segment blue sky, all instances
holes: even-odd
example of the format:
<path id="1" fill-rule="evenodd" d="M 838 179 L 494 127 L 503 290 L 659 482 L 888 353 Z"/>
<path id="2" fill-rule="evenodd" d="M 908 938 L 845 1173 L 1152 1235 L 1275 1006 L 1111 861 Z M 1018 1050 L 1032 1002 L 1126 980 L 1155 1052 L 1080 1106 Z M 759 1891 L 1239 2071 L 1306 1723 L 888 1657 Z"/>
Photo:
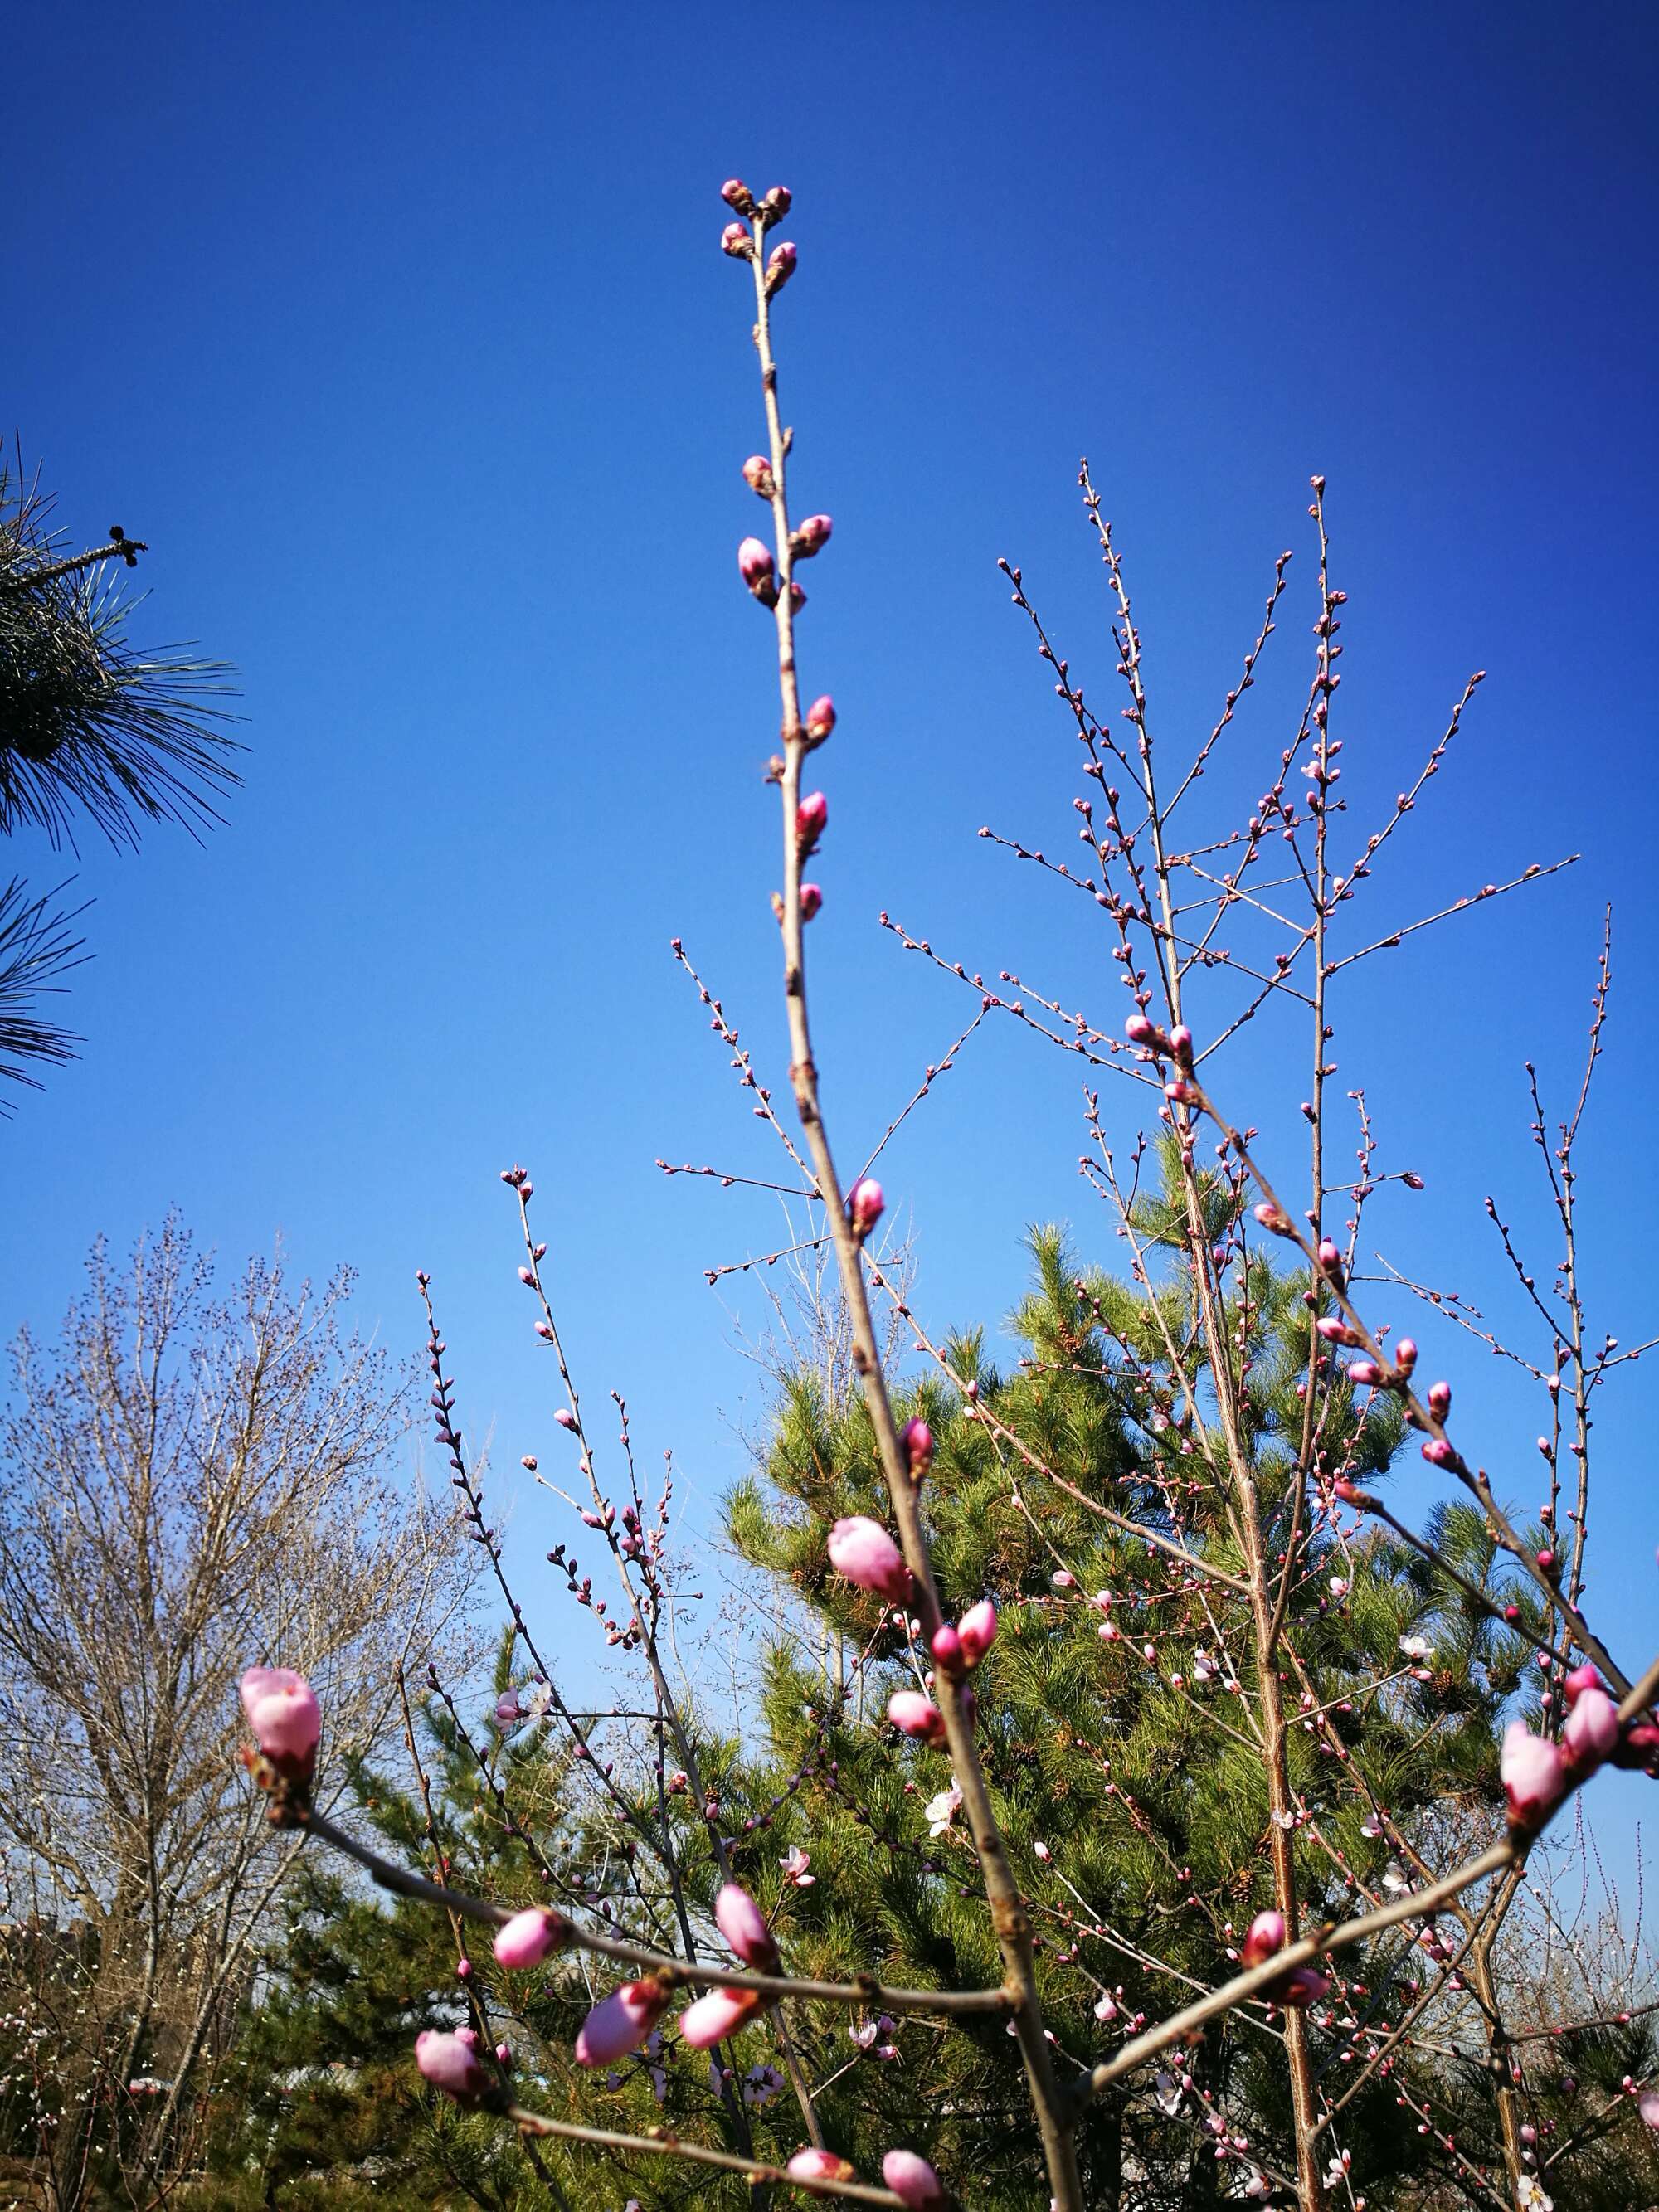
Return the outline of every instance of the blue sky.
<path id="1" fill-rule="evenodd" d="M 543 1232 L 588 1395 L 623 1388 L 648 1450 L 671 1444 L 706 1518 L 743 1460 L 732 1423 L 759 1411 L 703 1267 L 765 1247 L 777 1230 L 769 1200 L 658 1175 L 659 1154 L 763 1176 L 777 1171 L 667 951 L 678 933 L 782 1088 L 767 629 L 732 560 L 757 513 L 737 470 L 758 441 L 744 275 L 716 252 L 719 181 L 732 171 L 793 191 L 801 264 L 781 305 L 798 495 L 836 517 L 816 568 L 803 653 L 810 690 L 832 689 L 842 713 L 820 757 L 833 809 L 815 928 L 818 1021 L 833 1126 L 844 1158 L 869 1143 L 972 1009 L 880 932 L 886 907 L 955 957 L 1006 966 L 1116 1019 L 1104 945 L 1034 873 L 975 840 L 981 822 L 1064 850 L 1076 763 L 1064 722 L 994 562 L 1007 552 L 1080 669 L 1111 677 L 1098 570 L 1073 484 L 1087 451 L 1127 557 L 1158 725 L 1174 747 L 1209 726 L 1252 635 L 1275 556 L 1297 548 L 1274 669 L 1203 794 L 1215 822 L 1261 788 L 1305 678 L 1312 562 L 1306 481 L 1328 478 L 1338 580 L 1350 592 L 1340 720 L 1356 827 L 1387 803 L 1442 728 L 1464 676 L 1491 672 L 1456 753 L 1373 890 L 1368 936 L 1538 860 L 1582 851 L 1565 874 L 1388 957 L 1339 1017 L 1342 1082 L 1363 1080 L 1389 1157 L 1428 1179 L 1422 1199 L 1379 1204 L 1370 1241 L 1509 1322 L 1516 1313 L 1480 1210 L 1488 1188 L 1525 1228 L 1540 1223 L 1520 1063 L 1531 1055 L 1559 1096 L 1576 1069 L 1602 905 L 1616 905 L 1616 1008 L 1583 1194 L 1596 1317 L 1629 1341 L 1659 1328 L 1642 1226 L 1653 1217 L 1653 112 L 1659 45 L 1649 9 L 810 5 L 745 24 L 726 10 L 647 5 L 30 10 L 10 27 L 14 215 L 1 244 L 12 337 L 5 420 L 58 489 L 63 520 L 90 538 L 112 519 L 152 545 L 151 641 L 188 636 L 235 662 L 252 752 L 224 829 L 153 836 L 137 860 L 87 845 L 78 876 L 98 959 L 76 979 L 71 1017 L 88 1038 L 75 1065 L 1 1133 L 9 1201 L 0 1229 L 0 1321 L 50 1325 L 94 1235 L 124 1244 L 176 1201 L 205 1241 L 239 1258 L 280 1234 L 297 1267 L 362 1269 L 361 1315 L 394 1346 L 419 1343 L 415 1268 L 430 1269 L 474 1432 L 492 1419 L 507 1465 L 550 1447 L 510 1210 L 496 1176 L 519 1158 L 537 1180 Z M 1109 1259 L 1109 1227 L 1079 1182 L 1077 1069 L 1014 1031 L 986 1031 L 889 1154 L 886 1181 L 918 1241 L 918 1304 L 931 1322 L 995 1317 L 1020 1283 L 1028 1221 L 1064 1215 Z M 1655 1506 L 1639 1395 L 1628 1388 L 1601 1446 L 1591 1591 L 1638 1660 L 1653 1615 Z M 1529 1500 L 1539 1409 L 1420 1328 L 1461 1418 Z M 1265 1130 L 1294 1117 L 1302 1040 L 1261 1029 L 1231 1064 L 1228 1096 Z M 43 883 L 52 857 L 26 838 L 10 855 Z"/>

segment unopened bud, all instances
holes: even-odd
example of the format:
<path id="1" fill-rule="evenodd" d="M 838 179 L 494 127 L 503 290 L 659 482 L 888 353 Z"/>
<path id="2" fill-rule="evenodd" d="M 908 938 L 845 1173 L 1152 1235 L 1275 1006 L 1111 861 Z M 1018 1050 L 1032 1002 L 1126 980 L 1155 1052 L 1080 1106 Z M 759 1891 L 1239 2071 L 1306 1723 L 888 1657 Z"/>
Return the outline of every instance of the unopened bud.
<path id="1" fill-rule="evenodd" d="M 808 882 L 801 884 L 799 896 L 801 919 L 805 921 L 811 921 L 822 908 L 823 896 L 821 887 L 816 884 Z"/>
<path id="2" fill-rule="evenodd" d="M 1427 1404 L 1431 1413 L 1436 1419 L 1443 1423 L 1449 1413 L 1452 1399 L 1451 1387 L 1448 1382 L 1439 1381 L 1431 1385 L 1427 1394 Z"/>
<path id="3" fill-rule="evenodd" d="M 750 252 L 750 239 L 749 231 L 742 222 L 732 222 L 725 227 L 720 236 L 721 248 L 726 254 L 735 257 L 747 257 Z"/>
<path id="4" fill-rule="evenodd" d="M 798 807 L 796 821 L 797 849 L 802 858 L 814 851 L 827 824 L 828 814 L 828 797 L 822 792 L 813 792 L 802 799 Z"/>
<path id="5" fill-rule="evenodd" d="M 793 242 L 781 241 L 775 247 L 768 258 L 765 275 L 765 290 L 768 296 L 772 296 L 787 283 L 794 272 L 798 259 L 798 252 Z"/>
<path id="6" fill-rule="evenodd" d="M 862 1243 L 868 1236 L 884 1209 L 884 1195 L 879 1182 L 871 1176 L 860 1176 L 848 1193 L 847 1205 L 848 1217 L 858 1241 Z"/>
<path id="7" fill-rule="evenodd" d="M 742 473 L 746 483 L 762 498 L 770 500 L 776 489 L 770 461 L 765 455 L 750 456 L 743 465 Z"/>
<path id="8" fill-rule="evenodd" d="M 740 573 L 752 593 L 769 605 L 775 605 L 777 596 L 774 556 L 770 549 L 760 539 L 751 537 L 740 542 L 738 554 Z"/>
<path id="9" fill-rule="evenodd" d="M 792 550 L 797 557 L 811 557 L 816 555 L 830 539 L 833 528 L 832 518 L 821 514 L 806 517 L 792 535 L 791 544 Z"/>
<path id="10" fill-rule="evenodd" d="M 807 710 L 805 726 L 808 736 L 819 742 L 828 737 L 836 726 L 836 716 L 832 697 L 823 694 Z"/>
<path id="11" fill-rule="evenodd" d="M 793 195 L 789 188 L 781 185 L 775 185 L 768 190 L 762 203 L 763 212 L 769 221 L 777 221 L 787 215 L 793 206 Z"/>
<path id="12" fill-rule="evenodd" d="M 749 217 L 754 213 L 756 204 L 752 194 L 746 184 L 739 179 L 733 178 L 726 181 L 720 188 L 720 197 L 739 216 Z"/>

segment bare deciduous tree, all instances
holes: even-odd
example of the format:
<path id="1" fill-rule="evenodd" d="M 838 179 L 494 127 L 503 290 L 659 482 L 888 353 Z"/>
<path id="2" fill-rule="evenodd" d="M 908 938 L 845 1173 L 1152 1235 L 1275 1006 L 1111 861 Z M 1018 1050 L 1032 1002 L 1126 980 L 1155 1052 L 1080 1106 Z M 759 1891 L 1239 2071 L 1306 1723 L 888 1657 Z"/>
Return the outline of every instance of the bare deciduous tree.
<path id="1" fill-rule="evenodd" d="M 15 1389 L 0 1425 L 0 1856 L 15 1919 L 13 1944 L 70 1948 L 78 1963 L 76 2004 L 59 2007 L 43 2109 L 43 2175 L 55 2203 L 77 2203 L 93 2175 L 151 2166 L 173 2135 L 182 2096 L 251 1971 L 252 1939 L 292 1852 L 259 1853 L 264 1822 L 235 1772 L 234 1677 L 250 1662 L 294 1664 L 328 1683 L 336 1752 L 373 1753 L 395 1711 L 398 1669 L 454 1625 L 465 1584 L 465 1544 L 454 1519 L 393 1480 L 390 1455 L 406 1427 L 408 1382 L 343 1320 L 352 1277 L 342 1270 L 319 1291 L 290 1281 L 281 1261 L 253 1261 L 223 1298 L 182 1223 L 172 1216 L 122 1271 L 100 1244 L 88 1259 L 88 1287 L 52 1347 L 23 1333 L 15 1347 Z M 155 2086 L 142 2099 L 129 2086 L 142 2074 Z"/>

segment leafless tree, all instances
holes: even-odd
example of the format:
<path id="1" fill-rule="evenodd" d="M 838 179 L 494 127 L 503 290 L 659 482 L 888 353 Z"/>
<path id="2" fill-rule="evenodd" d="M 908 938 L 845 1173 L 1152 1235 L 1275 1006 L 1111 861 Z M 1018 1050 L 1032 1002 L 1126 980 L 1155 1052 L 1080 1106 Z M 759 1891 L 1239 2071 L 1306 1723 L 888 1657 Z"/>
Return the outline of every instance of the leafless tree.
<path id="1" fill-rule="evenodd" d="M 42 2060 L 41 2179 L 54 2205 L 79 2203 L 95 2177 L 150 2172 L 178 2138 L 188 2090 L 220 2039 L 252 1966 L 253 1941 L 294 1849 L 261 1850 L 264 1824 L 235 1771 L 235 1678 L 251 1662 L 293 1664 L 328 1682 L 338 1785 L 353 1755 L 374 1752 L 395 1714 L 398 1668 L 451 1636 L 465 1595 L 466 1544 L 455 1520 L 396 1480 L 392 1454 L 407 1427 L 409 1382 L 344 1322 L 352 1278 L 342 1270 L 320 1291 L 290 1279 L 281 1261 L 253 1261 L 224 1297 L 181 1221 L 172 1216 L 123 1270 L 100 1243 L 89 1255 L 88 1287 L 52 1346 L 25 1332 L 15 1346 L 14 1390 L 0 1421 L 0 1852 L 13 1921 L 9 1949 L 73 1954 Z M 13 1988 L 42 1984 L 31 1966 Z"/>

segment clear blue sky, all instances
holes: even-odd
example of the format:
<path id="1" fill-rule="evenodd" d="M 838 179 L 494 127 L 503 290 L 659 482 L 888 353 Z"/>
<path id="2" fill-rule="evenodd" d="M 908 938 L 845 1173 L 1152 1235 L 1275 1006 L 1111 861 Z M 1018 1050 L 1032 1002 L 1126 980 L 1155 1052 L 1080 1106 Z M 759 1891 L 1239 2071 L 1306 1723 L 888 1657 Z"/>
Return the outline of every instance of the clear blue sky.
<path id="1" fill-rule="evenodd" d="M 672 1443 L 704 1514 L 742 1462 L 727 1423 L 754 1394 L 700 1270 L 773 1237 L 769 1200 L 660 1179 L 656 1155 L 776 1171 L 667 947 L 679 932 L 784 1089 L 773 924 L 774 806 L 759 778 L 776 715 L 764 624 L 737 584 L 732 548 L 757 513 L 736 474 L 759 422 L 742 274 L 717 254 L 721 177 L 792 185 L 802 267 L 780 315 L 800 496 L 836 517 L 804 629 L 806 681 L 842 710 L 822 770 L 834 810 L 813 943 L 830 1105 L 850 1158 L 971 1011 L 875 927 L 884 905 L 973 967 L 1016 966 L 1117 1018 L 1101 941 L 975 830 L 983 820 L 1062 851 L 1072 836 L 1073 744 L 993 563 L 1009 552 L 1097 691 L 1108 681 L 1103 599 L 1073 481 L 1088 451 L 1129 560 L 1163 729 L 1208 728 L 1254 628 L 1276 552 L 1298 549 L 1279 669 L 1301 678 L 1312 613 L 1307 477 L 1323 470 L 1349 619 L 1341 715 L 1357 803 L 1400 787 L 1472 666 L 1491 671 L 1462 745 L 1374 891 L 1376 929 L 1569 850 L 1581 867 L 1398 956 L 1344 1021 L 1341 1079 L 1365 1080 L 1389 1157 L 1429 1177 L 1424 1198 L 1377 1208 L 1375 1243 L 1511 1317 L 1480 1205 L 1487 1188 L 1535 1222 L 1519 1063 L 1534 1054 L 1559 1094 L 1574 1069 L 1603 898 L 1617 905 L 1615 1025 L 1584 1166 L 1589 1255 L 1604 1322 L 1631 1340 L 1659 1325 L 1644 1242 L 1653 1217 L 1654 159 L 1659 19 L 1649 7 L 1322 7 L 812 5 L 749 19 L 702 7 L 499 5 L 27 9 L 10 25 L 4 407 L 80 534 L 119 521 L 152 543 L 143 633 L 198 639 L 240 667 L 249 776 L 206 844 L 158 832 L 136 861 L 87 847 L 78 872 L 98 957 L 74 986 L 85 1054 L 6 1127 L 0 1320 L 53 1323 L 95 1234 L 124 1244 L 173 1201 L 229 1257 L 283 1238 L 298 1267 L 359 1266 L 364 1321 L 413 1350 L 416 1266 L 432 1269 L 471 1429 L 493 1418 L 505 1463 L 550 1441 L 500 1167 L 527 1162 L 586 1389 L 624 1387 L 648 1451 Z M 1065 1213 L 1098 1257 L 1114 1249 L 1078 1178 L 1077 1068 L 1002 1032 L 985 1037 L 892 1151 L 886 1180 L 920 1238 L 920 1308 L 940 1325 L 1006 1310 L 1029 1218 Z M 1651 1630 L 1658 1516 L 1637 1390 L 1604 1419 L 1593 1589 L 1629 1648 Z M 1531 1496 L 1539 1409 L 1498 1390 L 1474 1346 L 1428 1340 L 1486 1462 Z M 1229 1077 L 1242 1115 L 1269 1127 L 1301 1093 L 1287 1036 L 1263 1030 Z M 1212 798 L 1258 788 L 1284 732 L 1266 690 Z M 52 860 L 23 839 L 13 856 L 44 883 Z"/>

